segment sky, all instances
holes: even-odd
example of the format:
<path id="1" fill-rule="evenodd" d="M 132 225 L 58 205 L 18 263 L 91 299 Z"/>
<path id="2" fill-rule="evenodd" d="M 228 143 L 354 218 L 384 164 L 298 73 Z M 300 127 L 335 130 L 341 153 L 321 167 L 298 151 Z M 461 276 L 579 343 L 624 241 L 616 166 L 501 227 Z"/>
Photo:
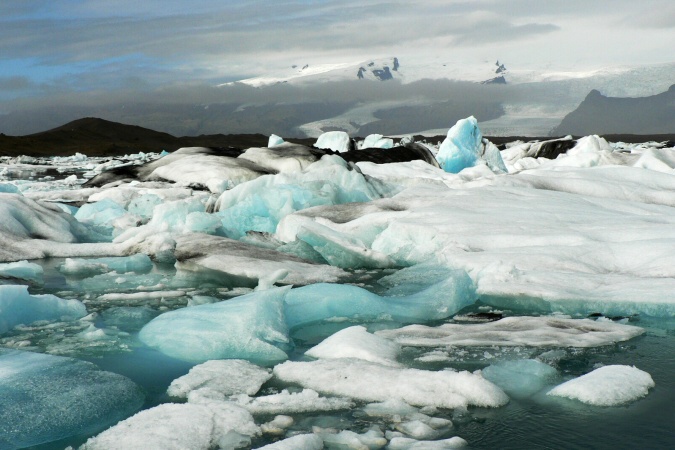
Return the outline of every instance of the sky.
<path id="1" fill-rule="evenodd" d="M 396 56 L 403 61 L 445 55 L 451 60 L 470 64 L 482 60 L 502 59 L 512 67 L 531 68 L 551 67 L 564 70 L 672 62 L 675 57 L 675 3 L 671 0 L 472 0 L 468 1 L 304 0 L 293 1 L 211 0 L 66 0 L 54 2 L 39 0 L 2 0 L 0 10 L 0 101 L 52 94 L 56 92 L 75 92 L 155 89 L 178 84 L 216 84 L 269 73 L 294 64 L 357 62 L 375 57 Z"/>

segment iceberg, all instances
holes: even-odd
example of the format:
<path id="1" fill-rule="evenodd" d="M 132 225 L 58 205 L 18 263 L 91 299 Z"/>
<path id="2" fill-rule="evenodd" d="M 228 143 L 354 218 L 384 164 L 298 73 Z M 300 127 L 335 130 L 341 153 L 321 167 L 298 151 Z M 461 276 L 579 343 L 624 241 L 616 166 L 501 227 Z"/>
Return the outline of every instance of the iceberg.
<path id="1" fill-rule="evenodd" d="M 0 285 L 0 334 L 5 333 L 17 325 L 28 324 L 42 320 L 73 320 L 86 316 L 87 312 L 83 303 L 77 300 L 65 300 L 50 294 L 37 295 L 33 296 L 28 293 L 28 287 L 20 285 Z"/>
<path id="2" fill-rule="evenodd" d="M 329 149 L 340 153 L 349 151 L 351 147 L 351 140 L 348 134 L 343 131 L 330 131 L 324 133 L 319 136 L 314 146 L 320 149 Z"/>
<path id="3" fill-rule="evenodd" d="M 211 360 L 193 367 L 188 374 L 173 381 L 167 391 L 169 396 L 179 398 L 187 398 L 190 392 L 200 389 L 206 389 L 224 396 L 240 394 L 255 395 L 262 385 L 272 377 L 270 371 L 243 360 Z"/>
<path id="4" fill-rule="evenodd" d="M 301 285 L 319 282 L 336 282 L 346 277 L 347 273 L 341 269 L 324 264 L 319 264 L 287 254 L 222 237 L 193 233 L 178 236 L 175 246 L 176 267 L 184 274 L 217 273 L 222 282 L 228 280 L 235 286 L 255 287 L 260 284 L 288 284 Z"/>
<path id="5" fill-rule="evenodd" d="M 381 197 L 380 192 L 358 171 L 353 169 L 342 159 L 334 155 L 327 155 L 300 172 L 283 173 L 263 177 L 235 188 L 220 195 L 214 207 L 228 237 L 238 239 L 245 235 L 247 231 L 254 231 L 274 233 L 280 220 L 287 215 L 308 208 L 321 205 L 332 205 L 350 202 L 365 202 Z"/>
<path id="6" fill-rule="evenodd" d="M 284 143 L 284 141 L 281 137 L 274 134 L 269 135 L 268 143 L 268 147 L 274 147 Z"/>
<path id="7" fill-rule="evenodd" d="M 323 152 L 319 152 L 315 149 L 297 144 L 287 143 L 283 141 L 275 145 L 269 145 L 268 148 L 260 148 L 256 147 L 250 148 L 240 155 L 238 158 L 250 161 L 268 170 L 272 173 L 286 173 L 299 172 L 304 170 L 323 156 Z"/>
<path id="8" fill-rule="evenodd" d="M 391 440 L 387 448 L 390 450 L 449 450 L 468 447 L 467 441 L 459 437 L 457 436 L 447 439 L 432 441 L 423 441 L 401 437 L 396 437 Z"/>
<path id="9" fill-rule="evenodd" d="M 191 449 L 198 450 L 208 450 L 215 447 L 233 449 L 250 447 L 251 438 L 259 434 L 260 430 L 249 413 L 244 409 L 228 402 L 213 402 L 206 404 L 163 404 L 141 412 L 88 440 L 80 449 L 85 450 L 124 450 L 136 448 L 175 450 Z"/>
<path id="10" fill-rule="evenodd" d="M 644 328 L 607 321 L 595 321 L 588 319 L 575 319 L 552 316 L 535 317 L 513 316 L 492 322 L 475 324 L 444 324 L 437 327 L 431 327 L 423 325 L 411 325 L 398 329 L 377 331 L 376 335 L 390 339 L 404 346 L 432 347 L 455 346 L 515 346 L 550 347 L 572 347 L 585 348 L 606 345 L 629 340 L 644 333 Z"/>
<path id="11" fill-rule="evenodd" d="M 167 312 L 159 316 L 143 327 L 139 334 L 140 340 L 149 346 L 157 349 L 169 356 L 193 363 L 202 363 L 214 359 L 243 359 L 264 365 L 271 365 L 287 359 L 287 351 L 290 346 L 287 326 L 284 320 L 283 300 L 290 287 L 271 289 L 242 296 L 235 299 L 212 304 L 201 305 Z"/>
<path id="12" fill-rule="evenodd" d="M 442 169 L 450 173 L 458 173 L 465 169 L 477 165 L 482 159 L 492 171 L 498 173 L 507 173 L 508 171 L 497 148 L 492 144 L 484 141 L 476 119 L 472 116 L 460 120 L 449 130 L 446 138 L 440 146 L 436 157 Z"/>
<path id="13" fill-rule="evenodd" d="M 259 450 L 295 450 L 299 449 L 308 450 L 320 450 L 324 449 L 324 442 L 317 434 L 302 434 L 300 435 L 296 435 L 274 443 L 259 447 Z"/>
<path id="14" fill-rule="evenodd" d="M 203 153 L 202 148 L 197 147 L 193 148 L 183 148 L 164 158 L 160 161 L 173 156 L 175 159 L 157 167 L 149 174 L 148 179 L 168 180 L 186 186 L 204 186 L 212 193 L 219 194 L 237 185 L 254 179 L 269 172 L 269 171 L 247 160 L 221 155 Z M 183 152 L 179 156 L 178 152 Z"/>
<path id="15" fill-rule="evenodd" d="M 388 149 L 394 146 L 392 138 L 385 138 L 380 134 L 371 134 L 366 137 L 363 142 L 361 147 L 362 149 L 375 148 L 379 148 Z"/>
<path id="16" fill-rule="evenodd" d="M 452 409 L 472 406 L 493 407 L 502 406 L 508 402 L 508 397 L 500 388 L 476 374 L 446 370 L 436 372 L 387 366 L 357 359 L 345 359 L 320 360 L 309 362 L 300 362 L 288 361 L 274 367 L 273 374 L 281 381 L 299 384 L 304 387 L 329 395 L 349 397 L 357 400 L 371 402 L 380 402 L 391 399 L 399 399 L 413 406 L 433 406 Z"/>
<path id="17" fill-rule="evenodd" d="M 152 262 L 148 256 L 144 254 L 137 254 L 132 256 L 124 257 L 99 258 L 87 259 L 66 258 L 63 264 L 59 267 L 59 271 L 65 275 L 83 277 L 110 272 L 125 273 L 129 272 L 146 273 L 150 271 L 153 266 Z"/>
<path id="18" fill-rule="evenodd" d="M 354 408 L 354 403 L 351 399 L 336 397 L 322 397 L 316 391 L 309 389 L 304 389 L 298 392 L 290 392 L 284 388 L 280 393 L 262 396 L 253 397 L 243 394 L 232 396 L 229 400 L 244 408 L 255 415 L 288 414 L 298 414 L 311 412 L 345 410 Z"/>
<path id="19" fill-rule="evenodd" d="M 505 391 L 508 395 L 518 398 L 528 397 L 536 393 L 555 380 L 558 375 L 557 370 L 549 365 L 539 361 L 531 359 L 524 360 L 502 361 L 491 365 L 482 370 L 483 377 L 494 383 Z"/>
<path id="20" fill-rule="evenodd" d="M 42 266 L 24 260 L 11 263 L 0 263 L 0 283 L 2 283 L 2 279 L 19 280 L 40 285 L 44 283 L 44 271 Z"/>
<path id="21" fill-rule="evenodd" d="M 449 271 L 445 279 L 417 293 L 407 296 L 382 297 L 356 286 L 319 283 L 291 290 L 285 297 L 285 310 L 286 322 L 291 329 L 297 327 L 330 319 L 347 318 L 363 322 L 387 320 L 392 320 L 406 323 L 441 319 L 451 316 L 463 308 L 475 302 L 475 293 L 473 285 L 467 274 L 461 271 Z"/>
<path id="22" fill-rule="evenodd" d="M 305 352 L 306 356 L 319 359 L 346 358 L 357 358 L 385 365 L 398 366 L 396 360 L 400 350 L 400 346 L 393 342 L 367 332 L 366 328 L 362 326 L 353 326 L 339 331 Z"/>
<path id="23" fill-rule="evenodd" d="M 602 366 L 587 374 L 564 383 L 550 390 L 547 395 L 559 397 L 564 397 L 597 406 L 616 406 L 632 402 L 646 396 L 649 390 L 656 385 L 649 374 L 633 366 L 617 365 Z"/>
<path id="24" fill-rule="evenodd" d="M 19 448 L 30 447 L 80 434 L 92 434 L 132 414 L 142 406 L 144 399 L 141 389 L 124 376 L 100 370 L 94 364 L 69 358 L 13 350 L 0 349 L 0 448 Z"/>

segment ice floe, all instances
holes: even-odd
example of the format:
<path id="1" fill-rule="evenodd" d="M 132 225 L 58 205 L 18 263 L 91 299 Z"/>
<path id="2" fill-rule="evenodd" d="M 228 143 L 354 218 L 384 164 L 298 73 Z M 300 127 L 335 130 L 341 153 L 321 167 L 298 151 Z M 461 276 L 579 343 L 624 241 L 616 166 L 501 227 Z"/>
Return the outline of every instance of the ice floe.
<path id="1" fill-rule="evenodd" d="M 113 427 L 90 439 L 80 448 L 84 450 L 107 450 L 141 448 L 175 450 L 191 449 L 198 450 L 208 450 L 214 448 L 245 448 L 250 446 L 251 438 L 261 432 L 248 411 L 231 403 L 223 402 L 213 402 L 206 404 L 163 404 L 141 412 L 119 423 Z"/>
<path id="2" fill-rule="evenodd" d="M 635 401 L 647 395 L 650 388 L 656 385 L 649 374 L 633 366 L 617 365 L 610 365 L 598 368 L 591 372 L 557 386 L 547 393 L 551 396 L 564 397 L 592 405 L 601 406 L 615 406 Z"/>
<path id="3" fill-rule="evenodd" d="M 592 347 L 611 344 L 631 339 L 644 333 L 644 328 L 607 321 L 595 321 L 588 319 L 575 319 L 552 316 L 533 317 L 513 316 L 492 322 L 475 324 L 444 324 L 437 327 L 431 327 L 423 325 L 411 325 L 398 329 L 377 331 L 376 335 L 391 339 L 404 346 L 439 347 L 451 345 L 458 346 L 522 346 L 545 347 Z"/>
<path id="4" fill-rule="evenodd" d="M 190 392 L 199 389 L 208 389 L 224 396 L 239 394 L 255 395 L 261 387 L 272 376 L 270 371 L 243 360 L 211 360 L 193 367 L 188 374 L 173 381 L 167 391 L 170 396 L 180 398 L 186 398 Z"/>
<path id="5" fill-rule="evenodd" d="M 24 448 L 65 438 L 73 435 L 94 433 L 137 411 L 143 403 L 144 396 L 140 388 L 127 378 L 117 374 L 99 370 L 94 364 L 74 359 L 14 350 L 0 349 L 0 448 Z"/>
<path id="6" fill-rule="evenodd" d="M 284 349 L 289 347 L 290 341 L 283 311 L 283 297 L 290 288 L 275 288 L 247 295 L 235 299 L 212 304 L 201 305 L 164 313 L 147 324 L 140 332 L 139 337 L 145 344 L 158 349 L 169 356 L 196 363 L 202 363 L 212 359 L 243 359 L 269 365 L 288 359 Z"/>
<path id="7" fill-rule="evenodd" d="M 445 408 L 464 408 L 470 405 L 489 407 L 498 407 L 508 402 L 508 398 L 501 389 L 480 376 L 466 371 L 458 372 L 447 370 L 437 372 L 387 366 L 356 359 L 330 359 L 310 362 L 298 362 L 290 361 L 274 366 L 273 374 L 282 381 L 298 384 L 325 394 L 349 397 L 358 400 L 371 402 L 392 399 L 400 399 L 411 405 L 425 406 L 430 405 Z"/>
<path id="8" fill-rule="evenodd" d="M 367 332 L 366 328 L 362 326 L 354 326 L 342 330 L 332 335 L 317 345 L 305 352 L 305 355 L 319 359 L 344 358 L 357 358 L 385 365 L 399 365 L 396 361 L 397 357 L 400 352 L 400 346 L 393 342 Z"/>

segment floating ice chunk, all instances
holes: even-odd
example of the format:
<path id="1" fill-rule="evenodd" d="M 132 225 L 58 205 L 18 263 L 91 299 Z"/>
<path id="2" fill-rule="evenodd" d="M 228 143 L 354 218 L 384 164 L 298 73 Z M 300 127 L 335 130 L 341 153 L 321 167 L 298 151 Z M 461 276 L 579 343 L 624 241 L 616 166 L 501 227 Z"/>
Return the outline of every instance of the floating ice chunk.
<path id="1" fill-rule="evenodd" d="M 359 434 L 349 430 L 344 430 L 336 434 L 330 433 L 321 433 L 325 445 L 329 448 L 364 450 L 375 450 L 383 448 L 387 445 L 387 440 L 384 435 L 380 430 L 370 430 L 362 434 Z"/>
<path id="2" fill-rule="evenodd" d="M 290 328 L 334 318 L 351 318 L 363 321 L 386 320 L 394 320 L 407 323 L 411 322 L 440 319 L 448 317 L 465 307 L 475 302 L 475 292 L 471 281 L 467 274 L 461 271 L 449 271 L 446 279 L 412 295 L 397 297 L 381 297 L 364 289 L 350 285 L 337 285 L 321 283 L 294 289 L 288 293 L 285 300 L 286 304 L 285 311 L 287 323 Z"/>
<path id="3" fill-rule="evenodd" d="M 219 194 L 237 185 L 254 179 L 269 172 L 269 171 L 247 160 L 225 156 L 199 153 L 188 154 L 190 150 L 200 150 L 200 148 L 183 148 L 178 151 L 185 151 L 187 157 L 178 158 L 154 169 L 150 175 L 150 179 L 160 178 L 189 186 L 206 186 L 212 193 Z M 177 157 L 179 152 L 174 152 L 171 156 Z"/>
<path id="4" fill-rule="evenodd" d="M 601 322 L 588 319 L 571 319 L 552 316 L 536 317 L 527 317 L 507 317 L 497 321 L 477 324 L 446 324 L 436 327 L 430 327 L 422 325 L 410 325 L 399 329 L 377 331 L 376 335 L 394 340 L 403 346 L 440 347 L 449 345 L 464 346 L 515 346 L 550 347 L 595 347 L 625 341 L 644 333 L 644 329 L 638 327 L 611 322 Z"/>
<path id="5" fill-rule="evenodd" d="M 84 277 L 114 271 L 118 273 L 136 272 L 137 273 L 148 273 L 153 267 L 152 262 L 148 256 L 144 254 L 137 254 L 126 257 L 116 257 L 88 259 L 81 259 L 67 258 L 59 268 L 60 272 L 66 275 Z"/>
<path id="6" fill-rule="evenodd" d="M 428 424 L 419 420 L 413 420 L 411 421 L 403 422 L 396 424 L 396 430 L 397 430 L 412 438 L 420 440 L 428 440 L 435 439 L 441 436 L 448 429 L 437 429 L 433 428 Z"/>
<path id="7" fill-rule="evenodd" d="M 356 359 L 330 359 L 310 362 L 286 362 L 274 367 L 274 375 L 282 381 L 296 383 L 325 394 L 344 396 L 368 402 L 399 399 L 411 405 L 450 408 L 459 408 L 471 405 L 489 407 L 500 406 L 508 402 L 508 398 L 501 389 L 478 375 L 467 372 L 442 371 L 434 372 L 414 369 L 394 368 Z"/>
<path id="8" fill-rule="evenodd" d="M 354 407 L 354 403 L 350 399 L 335 397 L 322 397 L 315 391 L 311 389 L 303 389 L 302 391 L 292 393 L 286 390 L 279 393 L 265 396 L 251 397 L 244 395 L 233 396 L 230 400 L 254 414 L 295 414 L 322 411 L 332 411 L 350 409 Z"/>
<path id="9" fill-rule="evenodd" d="M 448 450 L 467 447 L 468 445 L 467 441 L 457 436 L 448 439 L 432 441 L 421 441 L 409 438 L 399 437 L 394 437 L 389 443 L 387 450 Z"/>
<path id="10" fill-rule="evenodd" d="M 287 215 L 300 210 L 320 205 L 330 205 L 351 202 L 365 202 L 381 197 L 379 191 L 358 171 L 353 169 L 342 159 L 335 155 L 326 155 L 299 173 L 282 173 L 272 176 L 265 176 L 251 182 L 243 184 L 221 195 L 216 204 L 217 214 L 221 219 L 228 236 L 237 239 L 245 235 L 247 231 L 275 232 L 279 221 Z"/>
<path id="11" fill-rule="evenodd" d="M 8 193 L 17 194 L 21 195 L 20 190 L 14 184 L 8 183 L 0 183 L 0 193 Z"/>
<path id="12" fill-rule="evenodd" d="M 415 161 L 392 163 L 380 164 L 365 161 L 356 163 L 364 175 L 376 178 L 390 185 L 397 185 L 403 187 L 413 186 L 419 184 L 427 184 L 438 185 L 456 182 L 457 175 L 448 173 L 439 168 L 420 160 L 413 160 Z M 392 195 L 396 193 L 392 191 Z"/>
<path id="13" fill-rule="evenodd" d="M 271 134 L 269 137 L 268 144 L 267 148 L 268 147 L 274 147 L 284 143 L 284 141 L 281 137 L 274 134 Z"/>
<path id="14" fill-rule="evenodd" d="M 78 212 L 74 216 L 79 222 L 94 226 L 97 231 L 112 235 L 114 228 L 126 229 L 139 223 L 139 219 L 128 213 L 122 206 L 110 199 L 104 199 L 94 203 L 88 203 L 79 208 Z"/>
<path id="15" fill-rule="evenodd" d="M 239 286 L 256 287 L 261 279 L 280 283 L 301 285 L 323 281 L 332 282 L 337 281 L 348 275 L 343 270 L 323 264 L 317 264 L 283 253 L 258 247 L 226 238 L 201 234 L 186 234 L 177 238 L 175 255 L 178 260 L 176 267 L 183 272 L 215 271 L 221 273 L 224 279 L 231 279 L 233 284 Z M 272 280 L 268 277 L 274 274 L 279 274 L 280 278 Z"/>
<path id="16" fill-rule="evenodd" d="M 539 391 L 554 380 L 557 375 L 557 371 L 552 367 L 542 362 L 530 359 L 524 360 L 504 361 L 491 365 L 482 370 L 483 377 L 496 384 L 511 396 L 520 397 L 527 397 L 532 395 Z"/>
<path id="17" fill-rule="evenodd" d="M 163 404 L 141 412 L 90 439 L 82 446 L 80 450 L 124 450 L 138 448 L 173 450 L 208 450 L 214 448 L 241 448 L 250 446 L 252 436 L 258 435 L 260 431 L 250 414 L 244 409 L 228 402 L 215 402 L 207 404 Z"/>
<path id="18" fill-rule="evenodd" d="M 272 172 L 286 173 L 299 172 L 308 168 L 309 166 L 320 158 L 322 154 L 308 147 L 298 144 L 287 143 L 283 142 L 271 148 L 262 148 L 254 147 L 247 150 L 237 158 L 250 161 Z"/>
<path id="19" fill-rule="evenodd" d="M 78 232 L 82 231 L 76 220 L 56 206 L 45 203 L 39 203 L 17 194 L 0 193 L 0 215 L 3 219 L 0 223 L 0 235 L 10 235 L 15 239 L 25 239 L 29 238 L 44 239 L 59 242 L 76 242 L 78 238 Z"/>
<path id="20" fill-rule="evenodd" d="M 488 166 L 493 173 L 507 173 L 508 171 L 496 146 L 483 138 L 476 119 L 472 116 L 468 118 L 459 120 L 448 132 L 446 139 L 442 143 L 436 156 L 442 169 L 450 173 L 458 173 L 465 169 L 475 166 L 481 161 Z"/>
<path id="21" fill-rule="evenodd" d="M 40 265 L 33 263 L 23 260 L 25 261 L 21 261 L 10 263 L 0 264 L 0 280 L 6 278 L 25 281 L 39 284 L 43 284 L 43 269 Z"/>
<path id="22" fill-rule="evenodd" d="M 410 416 L 414 414 L 418 414 L 418 409 L 399 399 L 388 399 L 383 402 L 377 403 L 370 403 L 364 407 L 364 412 L 369 416 L 379 417 L 392 416 L 398 416 L 403 417 Z"/>
<path id="23" fill-rule="evenodd" d="M 276 415 L 272 421 L 265 423 L 261 425 L 261 431 L 265 434 L 281 435 L 294 423 L 294 419 L 290 416 L 284 415 Z"/>
<path id="24" fill-rule="evenodd" d="M 96 432 L 126 417 L 140 408 L 144 400 L 141 390 L 129 379 L 120 375 L 99 370 L 94 364 L 73 359 L 42 354 L 0 349 L 0 448 L 24 448 L 65 438 L 69 436 Z"/>
<path id="25" fill-rule="evenodd" d="M 671 148 L 661 149 L 650 148 L 643 152 L 639 159 L 635 162 L 634 167 L 672 174 L 675 172 L 675 150 Z"/>
<path id="26" fill-rule="evenodd" d="M 158 196 L 154 194 L 146 194 L 142 195 L 139 195 L 129 202 L 127 209 L 129 212 L 145 219 L 149 219 L 152 217 L 154 209 L 156 206 L 162 203 L 162 199 Z"/>
<path id="27" fill-rule="evenodd" d="M 13 285 L 0 285 L 0 334 L 8 331 L 19 324 L 29 324 L 41 320 L 72 320 L 84 317 L 87 313 L 85 306 L 79 300 L 65 300 L 50 294 L 30 296 L 27 286 Z"/>
<path id="28" fill-rule="evenodd" d="M 437 156 L 440 165 L 446 172 L 455 173 L 459 173 L 462 169 L 476 165 L 482 150 L 482 134 L 478 127 L 477 120 L 472 116 L 468 118 L 459 120 L 453 127 L 449 129 L 447 136 L 440 147 Z"/>
<path id="29" fill-rule="evenodd" d="M 259 447 L 259 450 L 296 450 L 300 449 L 305 450 L 322 450 L 324 447 L 324 443 L 320 436 L 313 434 L 301 434 L 261 447 Z"/>
<path id="30" fill-rule="evenodd" d="M 366 137 L 363 142 L 362 147 L 363 149 L 372 148 L 379 148 L 388 149 L 394 147 L 393 140 L 389 138 L 385 138 L 380 134 L 371 134 Z"/>
<path id="31" fill-rule="evenodd" d="M 351 146 L 351 140 L 348 134 L 343 131 L 330 131 L 324 133 L 319 136 L 314 146 L 321 149 L 329 149 L 340 153 L 349 151 Z"/>
<path id="32" fill-rule="evenodd" d="M 364 326 L 354 326 L 339 331 L 305 352 L 305 355 L 319 359 L 344 358 L 357 358 L 385 365 L 390 365 L 395 366 L 399 364 L 395 360 L 400 352 L 400 346 L 392 341 L 376 336 L 368 332 Z"/>
<path id="33" fill-rule="evenodd" d="M 482 156 L 490 170 L 495 173 L 502 174 L 508 173 L 508 170 L 501 156 L 500 150 L 491 142 L 483 139 L 484 150 Z"/>
<path id="34" fill-rule="evenodd" d="M 240 394 L 254 395 L 266 381 L 272 377 L 270 371 L 243 360 L 211 360 L 192 368 L 188 374 L 173 381 L 167 391 L 170 396 L 180 398 L 186 398 L 191 391 L 204 388 L 209 389 L 225 396 Z"/>
<path id="35" fill-rule="evenodd" d="M 649 374 L 633 366 L 617 365 L 611 365 L 599 368 L 587 374 L 564 383 L 552 389 L 547 395 L 570 398 L 589 404 L 599 406 L 615 406 L 632 402 L 647 395 L 649 389 L 654 387 L 655 383 Z"/>
<path id="36" fill-rule="evenodd" d="M 141 330 L 139 337 L 144 343 L 172 357 L 195 363 L 201 363 L 214 359 L 243 359 L 266 365 L 273 364 L 287 359 L 287 355 L 283 348 L 287 348 L 290 344 L 284 319 L 283 300 L 290 288 L 274 288 L 214 304 L 201 305 L 168 312 L 161 315 L 149 323 Z"/>

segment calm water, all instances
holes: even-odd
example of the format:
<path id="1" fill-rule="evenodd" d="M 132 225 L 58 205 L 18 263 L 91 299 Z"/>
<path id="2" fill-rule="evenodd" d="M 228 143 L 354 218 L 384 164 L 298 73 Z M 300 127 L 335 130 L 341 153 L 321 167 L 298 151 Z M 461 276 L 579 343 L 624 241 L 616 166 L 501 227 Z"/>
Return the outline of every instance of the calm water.
<path id="1" fill-rule="evenodd" d="M 675 449 L 675 323 L 671 320 L 642 319 L 631 323 L 648 329 L 646 334 L 625 343 L 592 349 L 569 351 L 554 364 L 563 377 L 568 378 L 589 372 L 598 364 L 619 364 L 634 365 L 650 374 L 656 384 L 647 397 L 629 405 L 618 407 L 593 407 L 573 401 L 545 396 L 544 391 L 525 399 L 512 398 L 506 406 L 494 409 L 470 408 L 466 415 L 441 410 L 433 416 L 453 419 L 454 427 L 445 437 L 457 435 L 468 441 L 472 449 Z M 168 400 L 164 392 L 172 380 L 186 373 L 191 365 L 167 357 L 140 344 L 133 334 L 124 341 L 127 351 L 117 351 L 108 347 L 97 355 L 86 352 L 73 356 L 93 362 L 102 369 L 128 376 L 146 391 L 146 409 Z M 517 355 L 510 349 L 491 348 L 472 350 L 469 355 L 451 362 L 437 363 L 422 363 L 415 360 L 422 350 L 406 349 L 401 360 L 412 366 L 423 369 L 436 370 L 446 367 L 471 370 L 481 369 L 499 359 L 507 359 L 535 357 L 548 349 L 519 349 Z M 309 431 L 314 425 L 347 429 L 364 433 L 373 425 L 378 425 L 384 431 L 391 428 L 391 424 L 380 419 L 369 419 L 358 408 L 352 411 L 296 415 L 292 430 Z M 293 332 L 297 347 L 290 357 L 299 360 L 305 350 L 326 336 L 352 323 L 332 324 L 309 327 Z M 59 260 L 44 261 L 47 282 L 44 291 L 63 293 L 70 285 L 54 270 Z M 36 447 L 41 450 L 62 449 L 69 445 L 78 446 L 89 436 L 75 436 L 64 440 Z M 264 385 L 262 393 L 274 393 L 286 386 Z M 393 324 L 370 324 L 370 331 Z M 265 437 L 254 442 L 254 447 L 270 442 Z M 162 274 L 171 270 L 164 267 L 155 269 Z M 271 419 L 260 416 L 258 423 Z M 97 311 L 106 307 L 96 304 Z M 493 355 L 486 359 L 483 354 Z"/>

